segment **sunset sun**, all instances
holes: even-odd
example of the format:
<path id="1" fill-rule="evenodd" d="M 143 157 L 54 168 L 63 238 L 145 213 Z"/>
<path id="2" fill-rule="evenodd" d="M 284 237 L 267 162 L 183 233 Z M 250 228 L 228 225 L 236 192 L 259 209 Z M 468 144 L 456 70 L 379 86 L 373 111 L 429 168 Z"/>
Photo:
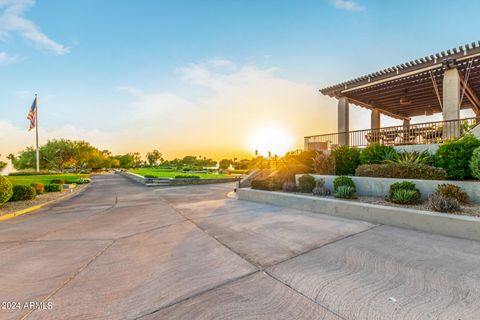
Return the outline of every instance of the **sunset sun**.
<path id="1" fill-rule="evenodd" d="M 281 127 L 273 126 L 268 126 L 254 130 L 253 130 L 249 138 L 249 142 L 248 146 L 250 150 L 257 150 L 259 155 L 268 156 L 269 151 L 273 155 L 283 155 L 287 152 L 291 150 L 293 145 L 293 139 L 289 132 Z"/>

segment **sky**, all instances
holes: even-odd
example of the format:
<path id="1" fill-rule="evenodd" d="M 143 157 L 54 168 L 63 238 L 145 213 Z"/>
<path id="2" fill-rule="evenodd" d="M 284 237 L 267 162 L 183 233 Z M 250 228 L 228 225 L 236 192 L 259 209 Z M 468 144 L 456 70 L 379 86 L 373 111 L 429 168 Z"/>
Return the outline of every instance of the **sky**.
<path id="1" fill-rule="evenodd" d="M 158 149 L 168 158 L 179 157 L 189 154 L 218 158 L 251 156 L 259 145 L 279 144 L 292 150 L 303 147 L 303 136 L 336 131 L 336 101 L 321 95 L 318 89 L 423 56 L 478 40 L 480 1 L 451 1 L 421 0 L 411 1 L 327 0 L 138 0 L 134 1 L 120 0 L 0 0 L 0 153 L 2 158 L 34 144 L 34 132 L 28 132 L 27 113 L 36 92 L 39 97 L 39 129 L 41 143 L 51 138 L 81 139 L 114 153 L 141 152 Z M 352 106 L 351 129 L 369 128 L 369 111 Z M 396 124 L 388 118 L 382 124 Z"/>

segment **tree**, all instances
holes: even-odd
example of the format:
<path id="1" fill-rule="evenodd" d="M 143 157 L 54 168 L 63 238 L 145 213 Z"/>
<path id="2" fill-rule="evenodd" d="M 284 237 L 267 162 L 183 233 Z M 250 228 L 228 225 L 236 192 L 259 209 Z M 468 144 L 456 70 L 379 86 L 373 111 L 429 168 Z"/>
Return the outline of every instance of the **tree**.
<path id="1" fill-rule="evenodd" d="M 4 168 L 6 167 L 7 163 L 3 161 L 0 161 L 0 171 Z"/>
<path id="2" fill-rule="evenodd" d="M 222 169 L 228 169 L 229 167 L 233 162 L 232 160 L 228 159 L 224 159 L 220 160 L 219 164 L 219 168 Z"/>
<path id="3" fill-rule="evenodd" d="M 40 168 L 50 170 L 59 170 L 64 171 L 65 167 L 100 169 L 98 168 L 108 167 L 110 159 L 106 155 L 105 151 L 101 151 L 87 142 L 83 141 L 73 141 L 64 139 L 56 140 L 50 140 L 44 145 L 40 146 L 39 150 L 40 160 Z M 18 159 L 12 154 L 8 156 L 16 169 L 34 169 L 36 161 L 35 149 L 29 147 L 19 153 Z"/>
<path id="4" fill-rule="evenodd" d="M 148 152 L 146 155 L 147 161 L 149 164 L 150 165 L 154 165 L 158 163 L 159 162 L 163 162 L 162 153 L 161 153 L 156 149 L 151 152 Z"/>
<path id="5" fill-rule="evenodd" d="M 134 167 L 136 163 L 135 161 L 135 157 L 133 153 L 126 153 L 128 154 L 121 155 L 117 155 L 113 157 L 112 158 L 112 163 L 116 163 L 114 164 L 118 166 L 116 167 L 125 168 L 130 168 Z"/>
<path id="6" fill-rule="evenodd" d="M 142 161 L 141 156 L 139 152 L 134 152 L 130 154 L 133 156 L 134 166 L 137 166 L 142 164 Z"/>
<path id="7" fill-rule="evenodd" d="M 194 156 L 186 156 L 182 159 L 182 163 L 186 165 L 194 166 L 196 164 L 197 158 Z"/>

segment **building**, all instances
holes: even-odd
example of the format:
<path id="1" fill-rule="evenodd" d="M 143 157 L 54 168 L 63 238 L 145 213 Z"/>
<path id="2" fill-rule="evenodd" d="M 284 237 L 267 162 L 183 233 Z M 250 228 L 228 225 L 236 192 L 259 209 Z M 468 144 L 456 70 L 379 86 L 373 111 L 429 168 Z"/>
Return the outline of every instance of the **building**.
<path id="1" fill-rule="evenodd" d="M 320 90 L 322 94 L 338 99 L 338 132 L 305 137 L 305 150 L 327 150 L 340 145 L 363 147 L 374 142 L 393 146 L 437 144 L 455 137 L 459 137 L 472 130 L 479 130 L 480 126 L 475 128 L 480 120 L 480 41 L 408 62 L 351 80 L 340 83 Z M 349 107 L 350 103 L 371 110 L 371 124 L 369 129 L 349 131 Z M 441 113 L 444 120 L 414 124 L 410 123 L 411 117 Z M 380 114 L 402 120 L 404 125 L 382 128 L 380 121 Z M 460 109 L 472 108 L 476 117 L 460 119 Z"/>

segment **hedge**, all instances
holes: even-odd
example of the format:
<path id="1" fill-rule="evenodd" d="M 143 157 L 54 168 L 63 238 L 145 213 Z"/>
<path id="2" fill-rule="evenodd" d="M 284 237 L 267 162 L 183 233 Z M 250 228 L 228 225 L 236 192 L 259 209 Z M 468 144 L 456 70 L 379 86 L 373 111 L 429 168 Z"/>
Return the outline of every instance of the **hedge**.
<path id="1" fill-rule="evenodd" d="M 391 163 L 387 164 L 375 164 L 361 165 L 356 169 L 355 176 L 373 177 L 392 178 L 412 179 L 435 180 L 444 180 L 448 177 L 444 169 L 422 164 L 410 164 Z"/>
<path id="2" fill-rule="evenodd" d="M 472 156 L 470 162 L 470 169 L 472 173 L 472 176 L 478 179 L 480 179 L 480 146 L 473 151 Z"/>
<path id="3" fill-rule="evenodd" d="M 45 185 L 45 192 L 58 192 L 62 191 L 63 187 L 62 185 L 58 184 L 49 184 Z"/>
<path id="4" fill-rule="evenodd" d="M 0 176 L 0 207 L 6 202 L 10 199 L 13 194 L 13 188 L 12 184 L 7 177 Z"/>
<path id="5" fill-rule="evenodd" d="M 472 157 L 473 151 L 480 146 L 480 140 L 471 135 L 467 135 L 458 140 L 448 141 L 440 146 L 435 155 L 435 165 L 445 169 L 449 178 L 462 180 L 465 179 L 472 178 L 472 172 L 470 166 L 470 160 Z"/>
<path id="6" fill-rule="evenodd" d="M 10 197 L 10 201 L 17 201 L 30 200 L 35 198 L 36 197 L 36 193 L 35 188 L 29 185 L 16 185 L 14 186 L 13 187 L 13 194 L 11 198 Z"/>
<path id="7" fill-rule="evenodd" d="M 254 189 L 272 191 L 278 191 L 282 190 L 282 188 L 283 182 L 282 182 L 278 179 L 274 177 L 270 177 L 266 179 L 263 179 L 253 180 L 251 184 L 251 188 Z"/>
<path id="8" fill-rule="evenodd" d="M 196 175 L 177 175 L 173 178 L 178 179 L 200 179 L 200 176 Z"/>
<path id="9" fill-rule="evenodd" d="M 61 184 L 61 185 L 65 184 L 65 180 L 63 179 L 54 179 L 50 181 L 50 184 Z"/>
<path id="10" fill-rule="evenodd" d="M 354 147 L 342 146 L 332 151 L 332 155 L 335 159 L 336 173 L 338 175 L 353 175 L 356 169 L 360 163 L 360 150 Z"/>
<path id="11" fill-rule="evenodd" d="M 39 175 L 55 175 L 59 174 L 58 172 L 42 171 L 42 170 L 38 172 L 34 171 L 22 171 L 9 173 L 9 176 L 20 176 Z"/>

